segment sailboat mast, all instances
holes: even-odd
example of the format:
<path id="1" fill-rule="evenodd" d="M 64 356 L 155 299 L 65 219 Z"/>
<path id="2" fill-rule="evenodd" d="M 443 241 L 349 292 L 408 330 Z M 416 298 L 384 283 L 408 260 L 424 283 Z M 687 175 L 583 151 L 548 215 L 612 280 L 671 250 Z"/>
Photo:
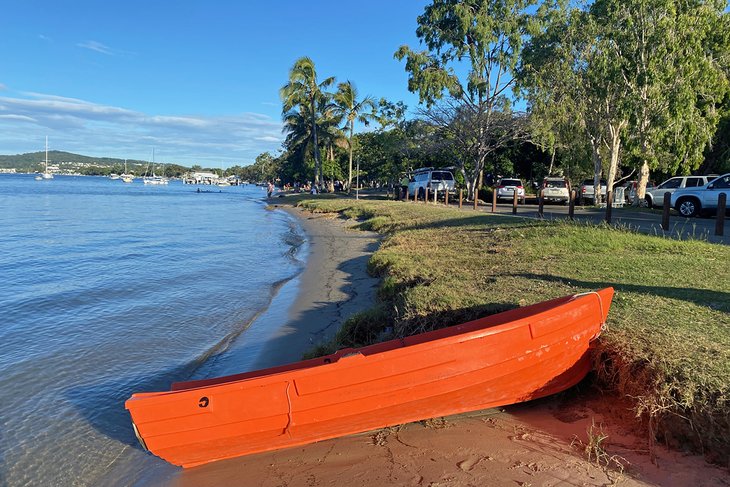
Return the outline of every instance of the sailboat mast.
<path id="1" fill-rule="evenodd" d="M 46 136 L 45 139 L 45 171 L 47 174 L 48 170 L 48 136 Z"/>

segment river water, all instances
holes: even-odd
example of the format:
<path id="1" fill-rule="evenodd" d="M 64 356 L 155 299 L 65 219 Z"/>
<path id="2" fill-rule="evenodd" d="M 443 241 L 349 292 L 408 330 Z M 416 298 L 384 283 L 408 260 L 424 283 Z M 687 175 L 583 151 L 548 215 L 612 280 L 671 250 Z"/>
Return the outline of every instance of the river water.
<path id="1" fill-rule="evenodd" d="M 297 222 L 283 212 L 266 210 L 264 190 L 256 186 L 217 188 L 188 186 L 172 181 L 169 186 L 145 186 L 138 180 L 131 184 L 105 178 L 58 176 L 52 181 L 35 181 L 31 175 L 0 175 L 0 388 L 3 405 L 0 409 L 0 485 L 152 485 L 180 474 L 179 470 L 139 449 L 123 404 L 132 392 L 165 390 L 171 382 L 245 370 L 247 365 L 225 360 L 230 350 L 237 347 L 236 357 L 247 356 L 252 364 L 260 344 L 284 313 L 293 296 L 307 246 Z M 269 306 L 273 298 L 279 301 L 273 317 Z"/>

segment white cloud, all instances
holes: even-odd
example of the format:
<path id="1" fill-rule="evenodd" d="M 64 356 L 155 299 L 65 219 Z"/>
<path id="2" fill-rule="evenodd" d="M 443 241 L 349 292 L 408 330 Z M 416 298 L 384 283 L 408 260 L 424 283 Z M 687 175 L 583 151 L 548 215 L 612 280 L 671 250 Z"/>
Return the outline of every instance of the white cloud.
<path id="1" fill-rule="evenodd" d="M 41 34 L 38 35 L 38 37 L 42 40 L 47 41 L 49 42 L 53 40 L 49 37 L 45 35 Z"/>
<path id="2" fill-rule="evenodd" d="M 7 120 L 25 121 L 28 122 L 36 122 L 36 120 L 30 117 L 22 115 L 4 114 L 0 114 L 0 119 Z M 0 107 L 1 110 L 3 108 L 1 107 Z"/>
<path id="3" fill-rule="evenodd" d="M 18 153 L 38 150 L 40 140 L 47 134 L 52 139 L 54 149 L 96 156 L 148 159 L 153 146 L 163 162 L 176 162 L 187 165 L 211 162 L 233 164 L 249 164 L 262 152 L 276 150 L 283 140 L 281 122 L 261 114 L 249 113 L 219 116 L 149 114 L 120 107 L 105 105 L 74 98 L 30 92 L 23 92 L 18 97 L 0 96 L 0 153 Z"/>
<path id="4" fill-rule="evenodd" d="M 98 52 L 107 55 L 113 55 L 115 54 L 113 50 L 107 46 L 97 41 L 90 40 L 84 42 L 78 43 L 77 46 L 83 48 Z"/>

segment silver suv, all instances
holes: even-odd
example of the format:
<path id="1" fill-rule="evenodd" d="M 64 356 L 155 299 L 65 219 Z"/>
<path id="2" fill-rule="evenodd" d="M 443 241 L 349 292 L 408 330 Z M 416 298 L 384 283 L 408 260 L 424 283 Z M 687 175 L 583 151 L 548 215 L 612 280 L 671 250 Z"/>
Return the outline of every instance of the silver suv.
<path id="1" fill-rule="evenodd" d="M 645 195 L 645 199 L 648 207 L 659 206 L 663 205 L 663 200 L 665 192 L 674 193 L 677 189 L 694 188 L 702 186 L 706 184 L 717 176 L 678 176 L 667 180 L 655 188 L 646 191 Z"/>
<path id="2" fill-rule="evenodd" d="M 701 187 L 687 188 L 678 190 L 673 193 L 671 199 L 671 206 L 675 208 L 682 216 L 689 217 L 693 217 L 704 211 L 716 211 L 718 206 L 718 201 L 720 193 L 725 193 L 726 197 L 730 199 L 730 173 L 718 177 Z"/>
<path id="3" fill-rule="evenodd" d="M 595 201 L 594 179 L 585 179 L 582 183 L 580 188 L 578 197 L 583 205 L 588 201 L 590 201 L 592 205 Z M 607 194 L 607 183 L 605 179 L 600 179 L 600 191 L 603 199 L 605 199 Z"/>

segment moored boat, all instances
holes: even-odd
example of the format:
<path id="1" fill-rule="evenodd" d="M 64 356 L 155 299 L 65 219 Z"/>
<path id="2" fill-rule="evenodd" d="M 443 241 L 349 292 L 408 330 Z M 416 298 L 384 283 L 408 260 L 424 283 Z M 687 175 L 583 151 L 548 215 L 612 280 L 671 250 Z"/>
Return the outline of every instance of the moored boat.
<path id="1" fill-rule="evenodd" d="M 221 459 L 293 446 L 418 420 L 522 402 L 560 392 L 580 381 L 591 368 L 589 344 L 601 333 L 613 296 L 613 288 L 564 297 L 513 310 L 454 326 L 356 349 L 341 350 L 330 355 L 272 368 L 224 377 L 173 384 L 170 391 L 134 394 L 125 404 L 131 415 L 134 430 L 143 446 L 173 464 L 190 467 Z"/>
<path id="2" fill-rule="evenodd" d="M 50 172 L 48 168 L 48 138 L 46 135 L 45 144 L 45 159 L 44 172 L 35 177 L 35 180 L 40 181 L 45 180 L 49 180 L 54 179 L 53 173 Z"/>

